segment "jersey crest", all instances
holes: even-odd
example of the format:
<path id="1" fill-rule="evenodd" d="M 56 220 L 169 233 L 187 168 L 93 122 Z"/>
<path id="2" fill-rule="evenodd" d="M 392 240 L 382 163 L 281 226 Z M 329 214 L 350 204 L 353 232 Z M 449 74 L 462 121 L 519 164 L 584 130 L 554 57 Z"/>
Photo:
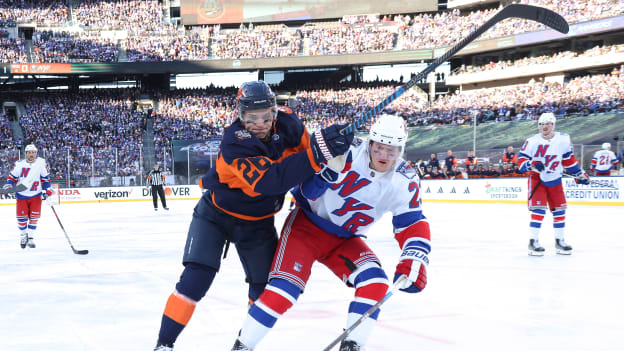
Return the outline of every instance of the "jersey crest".
<path id="1" fill-rule="evenodd" d="M 237 140 L 240 141 L 251 138 L 251 134 L 246 130 L 239 130 L 234 133 Z"/>

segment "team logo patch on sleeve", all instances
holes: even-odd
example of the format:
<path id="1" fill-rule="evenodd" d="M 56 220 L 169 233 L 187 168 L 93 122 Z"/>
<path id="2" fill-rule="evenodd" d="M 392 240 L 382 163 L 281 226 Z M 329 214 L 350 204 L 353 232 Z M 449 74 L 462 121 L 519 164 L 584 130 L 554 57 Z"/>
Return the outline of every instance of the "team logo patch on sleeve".
<path id="1" fill-rule="evenodd" d="M 411 179 L 416 175 L 416 173 L 414 169 L 407 162 L 403 161 L 397 168 L 396 172 L 401 174 L 405 176 L 406 178 Z"/>
<path id="2" fill-rule="evenodd" d="M 248 131 L 244 130 L 239 130 L 235 132 L 235 137 L 240 141 L 251 138 L 251 134 Z"/>

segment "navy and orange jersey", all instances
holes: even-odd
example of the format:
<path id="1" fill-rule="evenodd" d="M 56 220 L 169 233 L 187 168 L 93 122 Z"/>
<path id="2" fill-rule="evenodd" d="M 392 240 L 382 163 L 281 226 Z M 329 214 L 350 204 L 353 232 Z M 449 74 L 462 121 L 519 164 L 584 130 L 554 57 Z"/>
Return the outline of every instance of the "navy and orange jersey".
<path id="1" fill-rule="evenodd" d="M 293 187 L 321 170 L 320 166 L 314 161 L 309 136 L 303 124 L 288 107 L 279 107 L 272 134 L 265 140 L 261 140 L 246 130 L 238 119 L 231 126 L 225 129 L 216 164 L 200 181 L 201 187 L 212 191 L 212 200 L 217 207 L 230 215 L 247 220 L 258 220 L 270 217 L 280 210 L 283 204 L 285 194 Z"/>

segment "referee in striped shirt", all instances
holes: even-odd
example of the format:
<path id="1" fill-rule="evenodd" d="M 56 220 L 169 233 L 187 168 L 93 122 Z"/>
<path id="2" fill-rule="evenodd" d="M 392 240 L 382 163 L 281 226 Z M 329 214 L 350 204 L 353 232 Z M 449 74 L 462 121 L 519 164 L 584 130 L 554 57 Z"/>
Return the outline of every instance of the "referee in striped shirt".
<path id="1" fill-rule="evenodd" d="M 151 185 L 151 191 L 153 199 L 154 210 L 157 211 L 158 209 L 158 196 L 160 196 L 162 206 L 165 210 L 169 210 L 166 204 L 165 194 L 163 186 L 165 182 L 165 174 L 159 169 L 159 165 L 155 164 L 153 170 L 149 173 L 147 177 L 147 181 L 148 185 Z"/>

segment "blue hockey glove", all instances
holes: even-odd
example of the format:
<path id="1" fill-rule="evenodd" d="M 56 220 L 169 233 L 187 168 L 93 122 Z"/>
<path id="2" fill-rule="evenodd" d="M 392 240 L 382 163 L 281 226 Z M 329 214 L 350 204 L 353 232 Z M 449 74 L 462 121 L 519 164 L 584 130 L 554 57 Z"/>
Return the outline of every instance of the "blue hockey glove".
<path id="1" fill-rule="evenodd" d="M 581 170 L 581 171 L 574 174 L 574 179 L 576 183 L 577 184 L 589 185 L 590 181 L 588 174 L 585 171 Z"/>
<path id="2" fill-rule="evenodd" d="M 544 171 L 545 169 L 545 167 L 543 163 L 539 161 L 536 161 L 531 164 L 532 171 L 533 170 L 540 173 Z"/>
<path id="3" fill-rule="evenodd" d="M 336 124 L 317 131 L 310 137 L 310 144 L 314 157 L 316 163 L 320 164 L 326 162 L 337 156 L 345 153 L 349 148 L 353 140 L 354 135 L 351 133 L 340 134 L 340 130 L 346 128 L 348 124 Z"/>

